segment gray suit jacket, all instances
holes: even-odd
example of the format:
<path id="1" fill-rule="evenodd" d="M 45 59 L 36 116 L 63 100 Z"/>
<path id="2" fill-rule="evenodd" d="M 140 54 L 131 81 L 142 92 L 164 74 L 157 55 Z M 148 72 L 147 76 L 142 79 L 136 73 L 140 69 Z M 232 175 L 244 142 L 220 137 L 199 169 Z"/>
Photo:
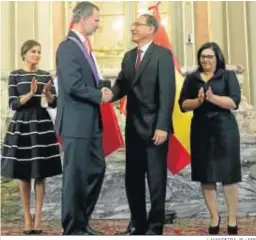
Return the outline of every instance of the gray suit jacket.
<path id="1" fill-rule="evenodd" d="M 97 127 L 98 121 L 99 120 L 101 125 L 101 120 L 99 104 L 101 103 L 102 95 L 101 91 L 97 88 L 92 70 L 87 60 L 78 46 L 74 41 L 67 39 L 60 44 L 57 51 L 56 59 L 58 82 L 59 87 L 58 92 L 57 112 L 56 121 L 56 130 L 58 135 L 67 137 L 80 138 L 91 138 Z M 70 31 L 68 36 L 72 36 L 80 40 L 74 32 Z"/>

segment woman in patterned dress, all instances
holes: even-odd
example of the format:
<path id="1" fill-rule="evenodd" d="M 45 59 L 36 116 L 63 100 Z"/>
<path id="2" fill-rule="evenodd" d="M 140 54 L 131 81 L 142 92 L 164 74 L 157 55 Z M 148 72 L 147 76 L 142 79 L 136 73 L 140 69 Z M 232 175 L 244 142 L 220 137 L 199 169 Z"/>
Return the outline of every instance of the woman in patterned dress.
<path id="1" fill-rule="evenodd" d="M 62 171 L 59 147 L 56 137 L 53 124 L 48 113 L 41 103 L 41 97 L 44 96 L 49 107 L 56 107 L 56 95 L 51 76 L 48 72 L 37 69 L 41 54 L 41 47 L 39 43 L 33 40 L 27 40 L 21 48 L 21 56 L 24 62 L 24 68 L 10 72 L 9 80 L 9 107 L 15 112 L 7 131 L 2 148 L 1 168 L 2 176 L 20 180 L 20 188 L 21 198 L 24 209 L 24 234 L 38 234 L 43 233 L 40 226 L 41 214 L 45 192 L 45 178 L 61 174 Z M 30 211 L 31 179 L 35 179 L 36 212 L 34 218 L 34 223 Z"/>

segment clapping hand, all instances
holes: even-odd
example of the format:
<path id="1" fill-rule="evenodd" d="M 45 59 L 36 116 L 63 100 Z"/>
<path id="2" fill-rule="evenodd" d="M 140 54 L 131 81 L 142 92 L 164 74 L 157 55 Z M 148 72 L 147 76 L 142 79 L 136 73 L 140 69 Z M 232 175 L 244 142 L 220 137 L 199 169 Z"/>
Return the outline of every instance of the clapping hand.
<path id="1" fill-rule="evenodd" d="M 37 92 L 37 82 L 38 82 L 36 78 L 34 76 L 31 82 L 30 89 L 30 94 L 33 95 Z"/>
<path id="2" fill-rule="evenodd" d="M 49 81 L 44 85 L 43 92 L 46 96 L 52 95 L 51 94 L 52 83 L 53 82 Z"/>
<path id="3" fill-rule="evenodd" d="M 102 102 L 105 103 L 109 102 L 111 101 L 113 97 L 113 93 L 112 92 L 109 88 L 104 87 L 101 89 L 102 93 Z"/>
<path id="4" fill-rule="evenodd" d="M 207 101 L 212 102 L 214 95 L 213 91 L 212 91 L 211 87 L 209 87 L 206 93 L 206 97 Z"/>
<path id="5" fill-rule="evenodd" d="M 199 90 L 198 95 L 198 100 L 200 105 L 204 102 L 205 98 L 204 89 L 202 86 Z"/>
<path id="6" fill-rule="evenodd" d="M 43 95 L 44 93 L 48 103 L 52 103 L 54 99 L 54 98 L 51 92 L 52 84 L 51 80 L 47 82 L 44 86 L 43 91 Z"/>

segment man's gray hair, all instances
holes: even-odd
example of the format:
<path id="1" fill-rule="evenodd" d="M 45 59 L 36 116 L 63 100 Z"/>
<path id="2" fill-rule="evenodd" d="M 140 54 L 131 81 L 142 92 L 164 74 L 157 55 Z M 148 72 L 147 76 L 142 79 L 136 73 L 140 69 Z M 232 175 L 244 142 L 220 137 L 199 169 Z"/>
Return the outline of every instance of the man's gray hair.
<path id="1" fill-rule="evenodd" d="M 95 9 L 99 11 L 99 8 L 91 2 L 83 1 L 84 2 L 79 2 L 73 10 L 73 21 L 74 23 L 78 23 L 80 21 L 81 17 L 87 17 L 92 15 Z"/>
<path id="2" fill-rule="evenodd" d="M 154 28 L 156 33 L 159 27 L 159 24 L 157 20 L 153 15 L 147 14 L 146 14 L 141 15 L 147 18 L 146 23 L 147 25 L 155 27 Z"/>

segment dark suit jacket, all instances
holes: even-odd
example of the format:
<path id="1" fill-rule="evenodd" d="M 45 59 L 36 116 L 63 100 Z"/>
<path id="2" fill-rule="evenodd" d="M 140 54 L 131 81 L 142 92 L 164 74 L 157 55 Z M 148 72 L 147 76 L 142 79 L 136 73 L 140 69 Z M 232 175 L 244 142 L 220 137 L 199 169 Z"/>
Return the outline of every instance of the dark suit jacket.
<path id="1" fill-rule="evenodd" d="M 57 51 L 57 57 L 56 61 L 57 66 L 58 86 L 59 92 L 57 105 L 56 128 L 58 134 L 62 136 L 78 138 L 91 138 L 98 123 L 96 120 L 100 118 L 99 104 L 101 103 L 102 95 L 101 91 L 97 89 L 94 78 L 93 73 L 87 60 L 80 49 L 74 41 L 67 39 L 60 44 Z M 75 37 L 80 41 L 78 37 L 74 32 L 70 31 L 69 36 Z"/>
<path id="2" fill-rule="evenodd" d="M 127 120 L 126 125 L 128 132 L 131 125 L 133 129 L 135 128 L 137 133 L 144 139 L 148 139 L 152 137 L 156 129 L 167 131 L 169 133 L 173 133 L 172 115 L 175 97 L 175 76 L 173 60 L 171 52 L 166 48 L 157 45 L 152 43 L 145 53 L 139 68 L 137 72 L 135 72 L 135 66 L 137 54 L 137 48 L 133 49 L 125 54 L 122 64 L 122 69 L 112 90 L 114 94 L 114 101 L 119 99 L 126 95 L 127 95 Z"/>

